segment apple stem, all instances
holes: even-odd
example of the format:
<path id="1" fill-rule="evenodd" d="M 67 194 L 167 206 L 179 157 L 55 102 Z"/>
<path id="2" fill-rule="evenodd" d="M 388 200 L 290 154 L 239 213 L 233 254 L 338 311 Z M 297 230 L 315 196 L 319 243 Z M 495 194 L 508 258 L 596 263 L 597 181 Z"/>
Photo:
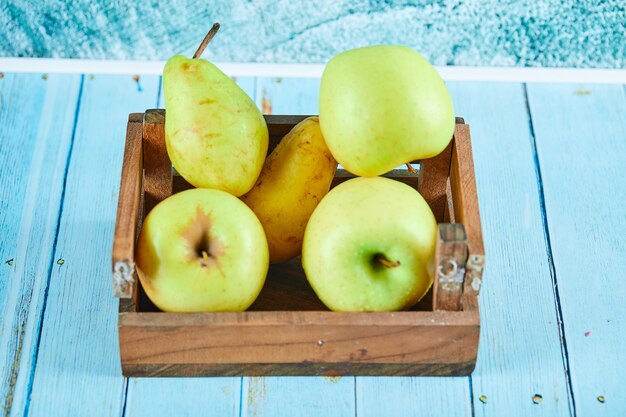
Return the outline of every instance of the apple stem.
<path id="1" fill-rule="evenodd" d="M 203 250 L 201 251 L 202 255 L 201 266 L 207 266 L 209 263 L 209 255 L 207 251 Z"/>
<path id="2" fill-rule="evenodd" d="M 417 173 L 418 171 L 410 164 L 412 163 L 406 163 L 406 166 L 409 172 L 413 174 Z"/>
<path id="3" fill-rule="evenodd" d="M 400 261 L 391 261 L 386 258 L 383 254 L 379 254 L 375 256 L 375 260 L 384 266 L 388 268 L 394 268 L 400 266 Z"/>
<path id="4" fill-rule="evenodd" d="M 220 26 L 219 22 L 215 22 L 201 43 L 196 51 L 193 56 L 193 59 L 196 59 L 200 57 L 206 48 L 209 43 L 215 35 L 219 29 L 221 27 Z"/>

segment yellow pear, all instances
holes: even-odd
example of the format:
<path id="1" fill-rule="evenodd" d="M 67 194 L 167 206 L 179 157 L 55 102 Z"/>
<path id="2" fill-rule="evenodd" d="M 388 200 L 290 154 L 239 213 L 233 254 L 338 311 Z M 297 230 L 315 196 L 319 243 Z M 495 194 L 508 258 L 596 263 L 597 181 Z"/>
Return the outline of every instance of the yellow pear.
<path id="1" fill-rule="evenodd" d="M 192 58 L 176 55 L 168 60 L 163 71 L 163 89 L 166 109 L 165 132 L 166 149 L 172 164 L 183 178 L 195 187 L 223 190 L 238 197 L 249 191 L 257 180 L 267 155 L 268 133 L 266 122 L 254 102 L 234 81 L 211 62 L 198 58 L 219 27 L 217 22 L 211 29 Z"/>
<path id="2" fill-rule="evenodd" d="M 338 164 L 331 154 L 322 135 L 317 117 L 309 117 L 296 125 L 281 141 L 267 158 L 257 182 L 251 190 L 241 198 L 255 213 L 263 225 L 268 242 L 271 264 L 284 262 L 300 254 L 305 228 L 312 213 L 320 201 L 328 192 Z"/>

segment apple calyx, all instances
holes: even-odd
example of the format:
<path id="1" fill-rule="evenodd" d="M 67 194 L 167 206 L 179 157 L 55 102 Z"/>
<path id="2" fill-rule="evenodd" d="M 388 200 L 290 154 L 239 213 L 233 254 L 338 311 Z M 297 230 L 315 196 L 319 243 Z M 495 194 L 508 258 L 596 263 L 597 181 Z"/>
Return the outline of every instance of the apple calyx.
<path id="1" fill-rule="evenodd" d="M 379 253 L 374 256 L 374 261 L 379 263 L 387 268 L 395 268 L 401 265 L 399 260 L 393 261 L 388 260 L 385 255 Z"/>
<path id="2" fill-rule="evenodd" d="M 199 259 L 200 267 L 207 267 L 211 265 L 213 256 L 210 252 L 210 243 L 206 231 L 201 237 L 200 241 L 196 247 L 196 253 Z"/>
<path id="3" fill-rule="evenodd" d="M 202 258 L 200 261 L 200 265 L 201 267 L 205 267 L 209 266 L 210 258 L 210 256 L 207 251 L 203 250 L 201 256 L 202 254 Z"/>
<path id="4" fill-rule="evenodd" d="M 219 29 L 221 27 L 220 26 L 219 22 L 215 22 L 203 40 L 194 54 L 192 58 L 195 59 L 199 58 Z"/>

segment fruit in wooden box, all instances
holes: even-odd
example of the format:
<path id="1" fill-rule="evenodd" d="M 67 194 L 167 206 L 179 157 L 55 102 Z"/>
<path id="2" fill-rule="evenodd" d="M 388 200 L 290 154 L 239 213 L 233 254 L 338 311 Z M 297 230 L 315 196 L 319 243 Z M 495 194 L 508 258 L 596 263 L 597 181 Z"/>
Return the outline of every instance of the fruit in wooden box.
<path id="1" fill-rule="evenodd" d="M 168 154 L 174 166 L 183 178 L 195 187 L 222 189 L 236 196 L 244 195 L 255 183 L 264 163 L 268 146 L 268 131 L 264 118 L 253 101 L 235 82 L 212 63 L 195 57 L 191 59 L 179 55 L 172 57 L 166 64 L 163 73 L 163 87 L 166 107 L 165 136 Z M 201 44 L 200 53 L 205 48 Z"/>
<path id="2" fill-rule="evenodd" d="M 406 184 L 382 177 L 351 179 L 332 189 L 320 203 L 311 216 L 305 232 L 302 253 L 302 264 L 308 280 L 318 296 L 333 311 L 389 311 L 409 308 L 422 298 L 433 282 L 428 269 L 435 252 L 437 223 L 427 203 L 418 192 Z"/>
<path id="3" fill-rule="evenodd" d="M 242 199 L 255 213 L 263 225 L 268 241 L 271 264 L 284 262 L 300 254 L 305 228 L 311 214 L 320 201 L 328 192 L 338 164 L 328 150 L 319 127 L 318 117 L 309 117 L 296 125 L 281 141 L 268 157 L 256 185 Z"/>
<path id="4" fill-rule="evenodd" d="M 455 122 L 452 102 L 444 83 L 430 63 L 417 52 L 408 47 L 393 45 L 381 45 L 350 50 L 337 55 L 328 62 L 322 75 L 319 100 L 319 115 L 321 128 L 328 146 L 336 160 L 351 173 L 361 176 L 373 176 L 380 175 L 410 161 L 432 157 L 441 152 L 451 140 Z"/>
<path id="5" fill-rule="evenodd" d="M 243 311 L 253 303 L 263 286 L 269 265 L 269 258 L 266 240 L 262 226 L 252 211 L 240 200 L 224 191 L 208 189 L 191 189 L 170 196 L 153 208 L 144 221 L 137 243 L 135 257 L 138 275 L 147 294 L 155 305 L 165 311 L 190 312 L 213 311 Z"/>

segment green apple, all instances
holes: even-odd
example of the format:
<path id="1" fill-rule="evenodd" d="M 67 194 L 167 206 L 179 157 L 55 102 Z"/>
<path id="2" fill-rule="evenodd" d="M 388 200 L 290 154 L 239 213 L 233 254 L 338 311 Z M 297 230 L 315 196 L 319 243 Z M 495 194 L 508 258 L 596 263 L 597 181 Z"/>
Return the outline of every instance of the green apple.
<path id="1" fill-rule="evenodd" d="M 234 81 L 209 61 L 197 58 L 191 59 L 178 55 L 167 61 L 163 73 L 163 87 L 166 107 L 165 136 L 167 151 L 173 165 L 183 178 L 196 187 L 221 189 L 237 196 L 243 195 L 253 187 L 262 169 L 268 149 L 268 130 L 265 120 L 254 102 Z"/>
<path id="2" fill-rule="evenodd" d="M 319 113 L 320 125 L 327 144 L 335 159 L 351 173 L 361 176 L 373 176 L 380 175 L 413 160 L 428 158 L 439 154 L 451 140 L 455 124 L 453 105 L 447 88 L 433 66 L 417 52 L 408 47 L 393 45 L 381 45 L 350 50 L 337 55 L 328 62 L 322 75 L 319 99 Z"/>
<path id="3" fill-rule="evenodd" d="M 335 187 L 324 197 L 311 216 L 305 231 L 302 253 L 302 263 L 307 278 L 317 295 L 326 306 L 335 311 L 391 311 L 409 308 L 422 298 L 432 284 L 429 265 L 433 262 L 435 249 L 437 224 L 433 214 L 423 197 L 411 187 L 398 181 L 380 177 L 351 179 Z"/>
<path id="4" fill-rule="evenodd" d="M 192 189 L 172 195 L 155 206 L 145 219 L 137 242 L 135 258 L 138 276 L 148 296 L 157 307 L 164 311 L 189 312 L 214 311 L 243 311 L 253 303 L 263 286 L 269 265 L 268 246 L 262 225 L 255 215 L 242 201 L 226 192 L 212 189 Z"/>

